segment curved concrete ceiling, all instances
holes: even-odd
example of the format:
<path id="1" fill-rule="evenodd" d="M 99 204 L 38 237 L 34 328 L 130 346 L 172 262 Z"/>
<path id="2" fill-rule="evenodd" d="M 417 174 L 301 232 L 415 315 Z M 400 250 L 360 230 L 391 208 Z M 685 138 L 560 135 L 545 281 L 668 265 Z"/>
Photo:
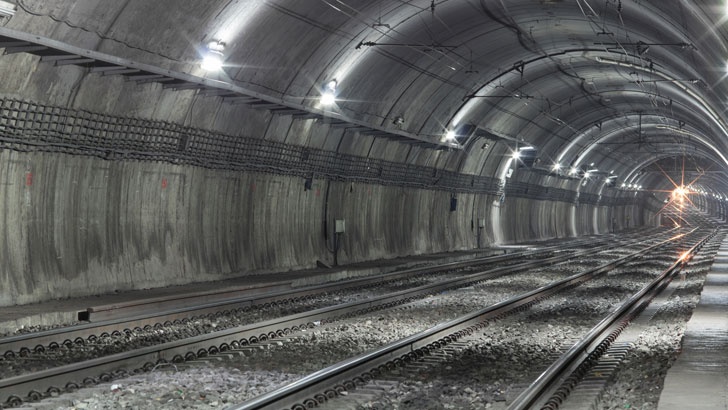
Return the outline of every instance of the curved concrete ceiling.
<path id="1" fill-rule="evenodd" d="M 436 139 L 443 138 L 447 130 L 467 122 L 503 138 L 539 147 L 541 159 L 570 167 L 586 162 L 631 177 L 665 156 L 689 155 L 710 163 L 714 171 L 726 174 L 728 130 L 725 116 L 727 39 L 724 1 L 687 2 L 676 0 L 646 1 L 598 0 L 377 0 L 209 0 L 130 0 L 119 2 L 18 0 L 18 13 L 7 23 L 7 27 L 165 68 L 219 78 L 267 94 L 313 107 L 318 105 L 322 86 L 335 78 L 338 92 L 335 110 L 355 120 L 385 127 L 400 118 L 402 130 Z M 222 74 L 204 74 L 198 66 L 205 44 L 212 40 L 225 42 L 225 68 Z M 727 178 L 711 178 L 718 191 L 728 192 Z M 660 188 L 664 183 L 655 178 L 644 181 Z"/>

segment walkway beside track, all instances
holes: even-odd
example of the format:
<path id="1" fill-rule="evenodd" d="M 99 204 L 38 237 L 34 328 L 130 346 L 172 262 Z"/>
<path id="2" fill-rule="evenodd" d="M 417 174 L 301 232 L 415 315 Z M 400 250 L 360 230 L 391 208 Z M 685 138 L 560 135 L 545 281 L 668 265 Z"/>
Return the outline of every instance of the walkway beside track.
<path id="1" fill-rule="evenodd" d="M 710 272 L 706 279 L 700 301 L 687 325 L 686 331 L 682 341 L 682 352 L 668 372 L 658 405 L 658 410 L 683 410 L 687 409 L 716 410 L 728 410 L 728 236 L 722 243 Z"/>

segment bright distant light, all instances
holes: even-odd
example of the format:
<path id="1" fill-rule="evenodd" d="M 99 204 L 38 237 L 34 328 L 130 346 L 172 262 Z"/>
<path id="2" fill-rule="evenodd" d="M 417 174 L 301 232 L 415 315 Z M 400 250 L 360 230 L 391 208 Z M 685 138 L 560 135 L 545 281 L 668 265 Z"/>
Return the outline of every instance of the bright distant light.
<path id="1" fill-rule="evenodd" d="M 521 154 L 520 155 L 520 151 L 515 151 L 514 153 L 513 151 L 512 158 L 515 159 L 519 159 Z"/>
<path id="2" fill-rule="evenodd" d="M 452 141 L 455 140 L 456 136 L 456 134 L 454 130 L 448 130 L 445 135 L 445 139 L 448 141 Z"/>
<path id="3" fill-rule="evenodd" d="M 683 202 L 689 192 L 688 189 L 683 186 L 677 186 L 672 192 L 673 201 L 674 200 L 681 202 Z"/>
<path id="4" fill-rule="evenodd" d="M 552 168 L 552 170 L 556 172 L 556 171 L 560 171 L 561 169 L 561 165 L 559 163 L 555 163 Z"/>

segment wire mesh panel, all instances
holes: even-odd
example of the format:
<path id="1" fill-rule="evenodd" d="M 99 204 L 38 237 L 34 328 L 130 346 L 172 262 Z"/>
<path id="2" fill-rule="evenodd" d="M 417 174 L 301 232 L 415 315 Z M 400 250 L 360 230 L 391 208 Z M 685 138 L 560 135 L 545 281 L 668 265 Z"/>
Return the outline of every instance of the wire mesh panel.
<path id="1" fill-rule="evenodd" d="M 579 197 L 579 202 L 584 204 L 595 205 L 600 205 L 602 197 L 599 195 L 588 193 L 581 193 Z"/>
<path id="2" fill-rule="evenodd" d="M 0 148 L 22 151 L 40 151 L 93 156 L 111 160 L 131 160 L 158 161 L 197 166 L 214 169 L 249 171 L 341 181 L 348 181 L 459 192 L 500 195 L 504 188 L 501 181 L 495 178 L 465 174 L 433 168 L 345 154 L 248 137 L 224 134 L 163 121 L 110 115 L 88 111 L 63 108 L 15 99 L 0 99 Z M 506 186 L 506 193 L 511 196 L 562 201 L 573 201 L 575 192 L 519 183 Z"/>

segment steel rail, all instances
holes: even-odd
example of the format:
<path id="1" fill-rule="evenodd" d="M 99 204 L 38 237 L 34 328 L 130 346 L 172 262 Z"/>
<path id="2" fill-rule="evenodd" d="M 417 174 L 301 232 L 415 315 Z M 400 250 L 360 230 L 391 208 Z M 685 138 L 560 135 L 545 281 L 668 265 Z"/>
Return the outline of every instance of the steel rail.
<path id="1" fill-rule="evenodd" d="M 132 329 L 185 319 L 191 317 L 280 302 L 284 300 L 309 297 L 335 291 L 368 286 L 401 279 L 409 276 L 433 273 L 443 270 L 456 269 L 480 264 L 501 262 L 513 258 L 552 253 L 554 251 L 544 249 L 536 251 L 528 251 L 516 254 L 501 255 L 460 262 L 454 262 L 430 267 L 410 269 L 402 271 L 326 284 L 310 286 L 291 290 L 268 292 L 263 294 L 233 298 L 186 307 L 116 319 L 107 320 L 30 333 L 16 335 L 0 338 L 0 352 L 18 352 L 32 347 L 38 350 L 53 343 L 60 344 L 73 342 L 82 343 L 86 338 L 116 331 L 123 332 Z"/>
<path id="2" fill-rule="evenodd" d="M 480 273 L 392 293 L 375 298 L 332 306 L 252 324 L 201 335 L 58 367 L 37 372 L 0 380 L 0 399 L 10 403 L 21 403 L 23 397 L 35 398 L 44 396 L 44 392 L 65 388 L 72 389 L 93 379 L 88 374 L 99 374 L 99 380 L 110 380 L 118 373 L 127 368 L 150 368 L 161 362 L 180 362 L 232 349 L 276 337 L 280 337 L 302 328 L 313 327 L 315 322 L 322 322 L 373 310 L 399 305 L 420 297 L 445 290 L 469 285 L 505 274 L 549 265 L 594 253 L 593 248 L 571 254 L 552 257 L 494 269 Z M 676 236 L 651 245 L 631 255 L 617 259 L 623 263 L 632 258 L 642 255 L 666 244 L 678 237 Z"/>
<path id="3" fill-rule="evenodd" d="M 429 274 L 444 270 L 451 270 L 489 263 L 498 263 L 518 258 L 531 257 L 559 251 L 561 247 L 553 246 L 534 250 L 462 261 L 421 268 L 416 268 L 369 277 L 311 286 L 290 290 L 272 292 L 256 295 L 233 298 L 186 307 L 161 311 L 129 317 L 82 324 L 37 332 L 8 336 L 0 339 L 0 351 L 8 357 L 13 355 L 17 352 L 24 355 L 29 353 L 31 349 L 42 352 L 47 346 L 56 348 L 56 345 L 73 343 L 82 344 L 86 341 L 105 334 L 129 332 L 133 329 L 172 323 L 193 317 L 232 311 L 253 306 L 271 304 L 292 299 L 310 297 L 330 292 L 375 285 L 416 275 Z M 568 246 L 579 246 L 590 241 L 577 241 Z M 597 246 L 606 241 L 600 240 L 593 244 Z"/>
<path id="4" fill-rule="evenodd" d="M 557 409 L 586 371 L 608 348 L 627 325 L 666 287 L 673 278 L 702 247 L 709 240 L 715 235 L 717 231 L 713 231 L 694 245 L 667 269 L 622 304 L 595 326 L 581 339 L 548 368 L 523 392 L 511 403 L 507 410 L 524 410 L 538 408 L 549 410 Z M 561 384 L 570 377 L 570 383 Z"/>
<path id="5" fill-rule="evenodd" d="M 347 382 L 351 387 L 364 383 L 388 368 L 414 360 L 450 343 L 487 325 L 488 321 L 529 306 L 556 293 L 592 279 L 625 263 L 659 248 L 684 235 L 679 235 L 592 269 L 571 276 L 464 316 L 441 324 L 427 330 L 391 343 L 382 347 L 323 369 L 290 384 L 237 405 L 231 406 L 226 410 L 291 409 L 298 410 L 314 407 L 348 389 Z"/>
<path id="6" fill-rule="evenodd" d="M 290 281 L 277 281 L 258 287 L 246 287 L 180 295 L 173 295 L 122 302 L 87 308 L 86 312 L 79 312 L 79 319 L 96 322 L 140 315 L 136 311 L 144 308 L 148 310 L 165 311 L 180 309 L 191 306 L 190 302 L 184 305 L 168 306 L 175 302 L 184 301 L 196 301 L 195 305 L 240 299 L 246 294 L 263 294 L 281 291 L 290 293 L 292 288 L 264 290 L 270 287 L 281 287 Z M 423 274 L 435 273 L 447 269 L 469 268 L 479 264 L 490 263 L 496 263 L 524 257 L 530 257 L 551 252 L 563 251 L 567 248 L 563 245 L 555 245 L 543 247 L 523 245 L 516 248 L 529 250 L 512 251 L 509 255 L 507 251 L 508 247 L 500 248 L 491 248 L 491 251 L 503 250 L 504 254 L 500 255 L 496 254 L 463 261 L 447 263 L 428 267 L 414 268 L 367 278 L 349 279 L 345 281 L 338 281 L 337 284 L 351 283 L 357 286 L 359 281 L 365 284 L 372 283 L 380 283 L 385 280 L 394 280 L 406 277 L 410 274 Z M 575 248 L 587 244 L 593 246 L 598 245 L 606 240 L 605 238 L 588 238 L 569 241 L 568 248 Z M 234 295 L 225 297 L 219 296 L 229 294 Z M 89 317 L 81 319 L 81 315 Z"/>

